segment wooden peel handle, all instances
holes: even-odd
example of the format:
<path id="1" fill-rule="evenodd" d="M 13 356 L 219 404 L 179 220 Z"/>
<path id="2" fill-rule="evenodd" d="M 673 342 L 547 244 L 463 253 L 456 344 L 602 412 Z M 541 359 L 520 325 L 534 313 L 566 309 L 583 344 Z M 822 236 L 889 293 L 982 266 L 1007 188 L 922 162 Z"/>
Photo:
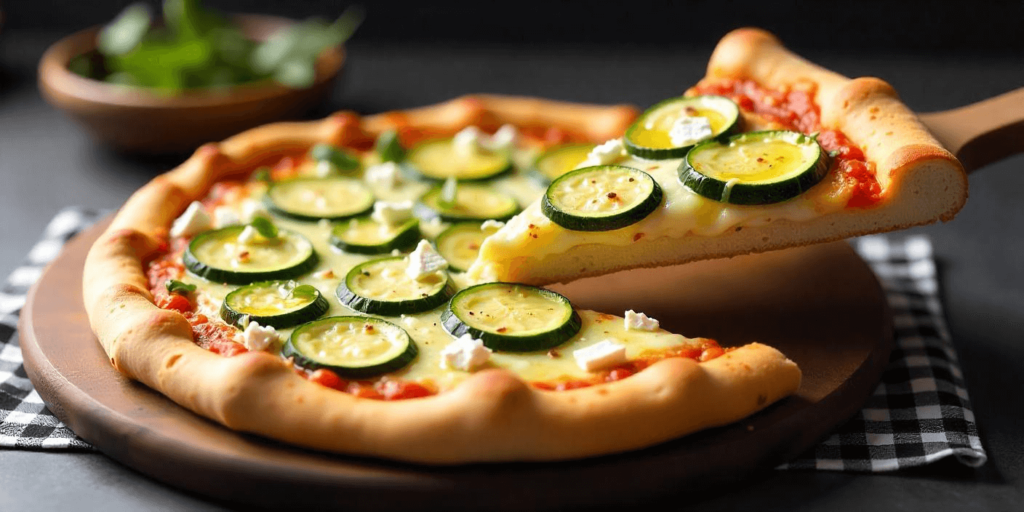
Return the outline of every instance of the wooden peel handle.
<path id="1" fill-rule="evenodd" d="M 940 142 L 961 161 L 966 171 L 970 173 L 999 160 L 1024 151 L 1024 87 L 977 103 L 951 110 L 920 115 L 921 119 Z"/>

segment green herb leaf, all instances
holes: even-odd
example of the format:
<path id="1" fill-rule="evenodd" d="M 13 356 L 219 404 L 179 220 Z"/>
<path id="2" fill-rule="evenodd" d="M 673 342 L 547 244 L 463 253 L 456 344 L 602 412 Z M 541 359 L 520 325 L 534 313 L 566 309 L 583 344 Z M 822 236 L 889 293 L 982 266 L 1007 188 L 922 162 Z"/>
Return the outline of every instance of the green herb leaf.
<path id="1" fill-rule="evenodd" d="M 315 286 L 307 284 L 303 284 L 296 287 L 291 290 L 291 295 L 297 297 L 307 299 L 311 301 L 315 300 L 319 292 Z"/>
<path id="2" fill-rule="evenodd" d="M 255 170 L 251 176 L 251 181 L 257 181 L 269 183 L 272 182 L 271 171 L 269 167 L 264 166 Z"/>
<path id="3" fill-rule="evenodd" d="M 379 135 L 376 141 L 374 150 L 378 155 L 382 162 L 400 162 L 404 157 L 405 152 L 401 144 L 396 130 L 387 130 Z"/>
<path id="4" fill-rule="evenodd" d="M 169 293 L 181 295 L 186 295 L 191 292 L 194 292 L 197 288 L 195 284 L 188 284 L 181 281 L 171 279 L 164 284 Z"/>
<path id="5" fill-rule="evenodd" d="M 360 165 L 358 158 L 344 151 L 325 143 L 321 143 L 312 147 L 310 151 L 310 156 L 317 161 L 326 161 L 332 164 L 340 170 L 352 170 L 357 169 Z"/>
<path id="6" fill-rule="evenodd" d="M 254 217 L 250 224 L 263 238 L 272 239 L 277 238 L 279 234 L 278 228 L 269 220 L 263 217 Z"/>
<path id="7" fill-rule="evenodd" d="M 109 24 L 103 28 L 98 37 L 97 47 L 100 52 L 106 55 L 124 55 L 131 51 L 142 41 L 148 30 L 151 22 L 151 17 L 149 9 L 145 4 L 137 3 L 128 6 Z"/>
<path id="8" fill-rule="evenodd" d="M 840 155 L 840 151 L 838 150 L 834 150 L 828 153 L 831 158 L 835 158 Z"/>
<path id="9" fill-rule="evenodd" d="M 450 177 L 445 180 L 439 196 L 439 202 L 441 206 L 450 208 L 454 206 L 457 196 L 457 189 L 458 185 L 457 181 L 454 177 Z"/>

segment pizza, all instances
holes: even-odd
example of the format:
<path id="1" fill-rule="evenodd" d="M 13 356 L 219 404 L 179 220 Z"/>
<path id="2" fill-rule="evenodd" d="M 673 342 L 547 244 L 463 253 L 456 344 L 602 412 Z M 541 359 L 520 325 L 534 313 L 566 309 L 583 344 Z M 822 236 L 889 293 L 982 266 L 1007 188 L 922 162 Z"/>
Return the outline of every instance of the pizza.
<path id="1" fill-rule="evenodd" d="M 952 219 L 967 200 L 967 177 L 959 161 L 938 143 L 887 83 L 875 78 L 849 79 L 805 61 L 785 49 L 774 36 L 757 29 L 740 29 L 725 36 L 712 55 L 706 77 L 680 97 L 663 101 L 643 113 L 625 132 L 584 156 L 579 169 L 561 178 L 525 211 L 487 240 L 471 273 L 477 279 L 505 280 L 537 284 L 558 283 L 630 268 L 668 265 L 831 241 Z"/>
<path id="2" fill-rule="evenodd" d="M 668 332 L 641 311 L 597 312 L 577 309 L 566 297 L 535 284 L 633 266 L 656 246 L 635 245 L 672 238 L 653 229 L 638 236 L 633 227 L 650 220 L 668 230 L 664 205 L 677 200 L 679 187 L 701 188 L 700 180 L 675 184 L 648 167 L 680 166 L 680 153 L 727 152 L 730 144 L 785 148 L 788 174 L 755 185 L 778 190 L 760 195 L 791 194 L 790 180 L 829 208 L 812 212 L 824 218 L 846 211 L 870 217 L 897 201 L 872 149 L 856 150 L 850 129 L 804 133 L 830 123 L 812 100 L 834 86 L 824 70 L 816 88 L 787 89 L 759 76 L 704 80 L 684 98 L 670 100 L 639 117 L 632 107 L 580 105 L 528 98 L 478 95 L 430 107 L 363 117 L 345 111 L 316 122 L 270 124 L 203 147 L 179 167 L 154 179 L 129 199 L 91 249 L 84 268 L 83 292 L 90 323 L 114 368 L 185 407 L 230 428 L 314 449 L 430 464 L 569 459 L 633 450 L 745 418 L 796 392 L 801 382 L 800 368 L 777 349 L 755 342 L 733 348 Z M 727 37 L 715 54 L 717 61 L 746 47 L 765 76 L 793 72 L 792 59 L 764 33 L 743 30 Z M 734 233 L 770 229 L 799 233 L 816 224 L 814 215 L 779 224 L 754 216 L 724 230 L 693 237 L 710 247 Z M 716 193 L 705 169 L 713 201 L 698 214 L 736 217 L 718 205 L 750 196 L 750 187 L 729 177 Z M 956 161 L 923 142 L 900 142 L 921 158 L 893 170 L 924 167 L 940 175 Z M 805 102 L 802 116 L 788 108 L 763 111 L 722 88 Z M 591 269 L 573 268 L 579 242 L 623 260 Z M 873 114 L 880 118 L 907 112 L 893 97 Z M 562 253 L 572 273 L 555 264 L 547 274 L 537 264 Z M 600 197 L 622 208 L 588 207 L 600 183 Z M 628 232 L 633 250 L 624 252 L 610 236 Z M 552 252 L 531 263 L 529 253 L 547 244 Z M 525 224 L 528 244 L 508 243 Z M 708 161 L 739 162 L 736 156 L 710 154 Z M 624 140 L 633 157 L 623 157 L 615 139 Z M 688 164 L 696 172 L 705 168 L 696 159 Z M 668 122 L 668 143 L 660 138 Z"/>

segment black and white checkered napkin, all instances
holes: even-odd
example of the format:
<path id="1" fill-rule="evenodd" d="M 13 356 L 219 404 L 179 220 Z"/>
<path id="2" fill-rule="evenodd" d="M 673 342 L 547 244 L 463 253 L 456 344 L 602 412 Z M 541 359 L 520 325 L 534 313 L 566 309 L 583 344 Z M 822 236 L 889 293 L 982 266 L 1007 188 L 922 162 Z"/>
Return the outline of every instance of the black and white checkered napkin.
<path id="1" fill-rule="evenodd" d="M 817 447 L 779 468 L 879 472 L 923 465 L 951 455 L 972 468 L 983 464 L 987 457 L 980 443 L 965 385 L 942 315 L 936 272 L 929 240 L 923 237 L 894 238 L 875 236 L 855 240 L 856 249 L 881 279 L 894 314 L 896 345 L 882 382 L 862 410 Z M 79 231 L 96 221 L 100 215 L 96 212 L 66 208 L 53 219 L 23 265 L 13 272 L 0 291 L 0 447 L 35 449 L 88 449 L 92 448 L 72 432 L 47 410 L 25 374 L 16 331 L 17 319 L 29 287 L 37 280 L 44 266 L 58 254 L 64 243 Z"/>

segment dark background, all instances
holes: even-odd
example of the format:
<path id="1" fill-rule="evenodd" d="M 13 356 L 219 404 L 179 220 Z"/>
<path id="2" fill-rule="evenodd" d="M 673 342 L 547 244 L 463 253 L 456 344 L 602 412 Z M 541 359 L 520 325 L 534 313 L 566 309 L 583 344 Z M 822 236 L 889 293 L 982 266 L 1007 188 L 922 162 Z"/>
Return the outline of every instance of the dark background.
<path id="1" fill-rule="evenodd" d="M 573 101 L 646 105 L 679 93 L 700 78 L 715 43 L 730 29 L 748 25 L 770 29 L 799 54 L 848 76 L 877 75 L 893 84 L 911 109 L 921 112 L 950 109 L 1024 86 L 1024 0 L 939 2 L 909 1 L 832 2 L 710 1 L 670 2 L 427 1 L 414 3 L 387 0 L 364 3 L 368 19 L 348 46 L 348 60 L 331 102 L 312 116 L 343 108 L 365 113 L 435 103 L 466 93 L 485 92 L 533 95 Z M 1017 155 L 971 176 L 969 202 L 953 222 L 913 229 L 933 239 L 949 326 L 961 360 L 989 463 L 975 471 L 948 460 L 922 469 L 879 475 L 820 472 L 772 472 L 721 497 L 695 503 L 697 509 L 868 511 L 872 510 L 1020 510 L 1024 499 L 1024 311 L 1024 222 L 1024 155 Z M 0 32 L 0 278 L 15 268 L 54 213 L 68 205 L 113 209 L 153 176 L 178 164 L 183 157 L 139 158 L 119 154 L 97 145 L 77 126 L 42 101 L 35 86 L 37 60 L 48 45 L 75 30 L 110 20 L 127 2 L 107 0 L 0 0 L 7 18 Z M 217 507 L 154 482 L 96 453 L 45 453 L 0 449 L 0 510 L 125 510 L 211 509 Z M 228 12 L 256 12 L 301 18 L 316 14 L 333 19 L 348 3 L 322 0 L 268 1 L 219 0 L 206 3 Z"/>

